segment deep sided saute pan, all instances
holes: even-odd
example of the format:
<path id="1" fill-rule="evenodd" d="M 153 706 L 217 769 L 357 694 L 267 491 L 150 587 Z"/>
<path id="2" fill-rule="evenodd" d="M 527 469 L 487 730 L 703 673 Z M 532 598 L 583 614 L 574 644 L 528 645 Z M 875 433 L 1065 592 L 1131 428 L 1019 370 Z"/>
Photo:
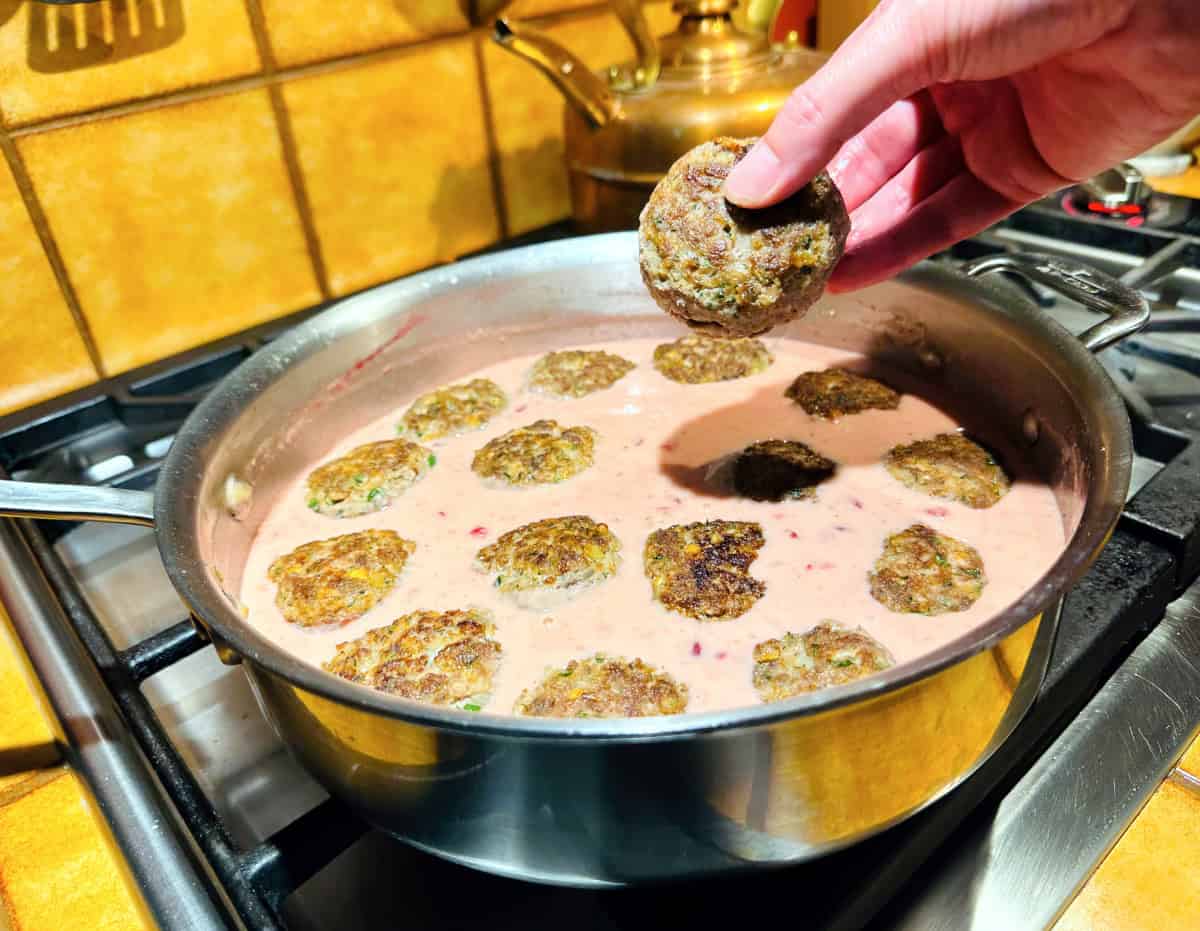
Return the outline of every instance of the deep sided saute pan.
<path id="1" fill-rule="evenodd" d="M 237 603 L 245 554 L 270 503 L 289 478 L 327 451 L 334 438 L 389 412 L 413 385 L 446 382 L 507 356 L 629 335 L 678 337 L 681 328 L 654 307 L 639 278 L 635 233 L 621 233 L 536 245 L 439 268 L 346 299 L 262 349 L 227 377 L 188 418 L 164 460 L 154 493 L 0 482 L 0 514 L 120 521 L 153 525 L 170 579 L 225 662 L 242 664 L 268 718 L 304 766 L 333 793 L 375 825 L 435 854 L 496 873 L 571 885 L 619 884 L 791 864 L 852 844 L 921 809 L 965 778 L 1004 740 L 1037 693 L 1053 639 L 1057 602 L 1108 540 L 1127 493 L 1132 457 L 1129 427 L 1119 395 L 1092 353 L 1141 327 L 1149 313 L 1140 297 L 1104 274 L 1045 256 L 1010 255 L 980 260 L 964 274 L 931 261 L 860 293 L 828 296 L 806 317 L 777 334 L 866 353 L 970 407 L 1009 443 L 1022 445 L 1058 495 L 1068 543 L 1050 570 L 1005 610 L 942 649 L 859 682 L 777 703 L 713 713 L 620 720 L 555 720 L 500 717 L 422 705 L 342 681 L 279 650 L 245 621 Z M 1012 271 L 1069 295 L 1106 317 L 1078 340 L 1041 313 L 995 271 Z"/>

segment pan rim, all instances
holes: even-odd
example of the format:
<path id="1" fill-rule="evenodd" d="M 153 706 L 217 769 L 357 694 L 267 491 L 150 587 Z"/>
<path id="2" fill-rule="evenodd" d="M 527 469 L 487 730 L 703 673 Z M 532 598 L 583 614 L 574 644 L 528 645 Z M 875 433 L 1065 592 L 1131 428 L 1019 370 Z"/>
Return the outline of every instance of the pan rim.
<path id="1" fill-rule="evenodd" d="M 742 731 L 814 715 L 888 695 L 973 657 L 1032 621 L 1079 578 L 1110 537 L 1123 508 L 1132 468 L 1131 431 L 1122 400 L 1098 361 L 1061 325 L 1044 315 L 1017 290 L 998 281 L 968 278 L 959 271 L 928 260 L 901 274 L 897 280 L 916 288 L 963 298 L 1033 328 L 1047 349 L 1081 374 L 1097 403 L 1083 414 L 1111 439 L 1102 462 L 1093 462 L 1079 524 L 1053 565 L 1016 600 L 942 648 L 863 680 L 774 703 L 670 716 L 612 719 L 547 719 L 480 713 L 423 704 L 348 682 L 285 653 L 249 624 L 235 611 L 203 565 L 195 519 L 206 449 L 235 425 L 245 405 L 270 387 L 289 367 L 283 363 L 318 335 L 354 330 L 361 304 L 385 295 L 414 309 L 431 291 L 518 272 L 617 258 L 636 249 L 636 232 L 577 237 L 512 249 L 435 268 L 357 294 L 336 303 L 256 352 L 215 387 L 181 426 L 161 468 L 155 491 L 155 519 L 160 555 L 173 586 L 203 626 L 228 649 L 256 667 L 309 694 L 359 710 L 447 732 L 529 741 L 611 743 L 690 739 L 707 734 Z"/>

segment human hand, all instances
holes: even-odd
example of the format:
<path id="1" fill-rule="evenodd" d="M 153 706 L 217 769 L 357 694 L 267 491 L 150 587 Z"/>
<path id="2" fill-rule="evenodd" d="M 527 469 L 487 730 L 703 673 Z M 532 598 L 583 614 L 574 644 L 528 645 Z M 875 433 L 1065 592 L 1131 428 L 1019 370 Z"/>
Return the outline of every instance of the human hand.
<path id="1" fill-rule="evenodd" d="M 1084 180 L 1154 145 L 1200 112 L 1200 3 L 1195 0 L 884 0 L 819 72 L 794 91 L 765 135 L 727 179 L 724 193 L 731 202 L 747 208 L 766 207 L 787 197 L 827 165 L 851 212 L 852 227 L 846 250 L 829 283 L 829 290 L 849 290 L 881 280 L 1056 190 Z"/>

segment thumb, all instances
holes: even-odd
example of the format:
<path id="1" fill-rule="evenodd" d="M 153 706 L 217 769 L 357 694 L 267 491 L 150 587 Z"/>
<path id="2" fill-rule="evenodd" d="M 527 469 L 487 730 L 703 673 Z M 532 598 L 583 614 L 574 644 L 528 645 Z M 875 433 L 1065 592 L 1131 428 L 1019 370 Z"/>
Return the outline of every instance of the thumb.
<path id="1" fill-rule="evenodd" d="M 746 208 L 761 208 L 779 202 L 799 189 L 826 166 L 842 146 L 892 104 L 943 78 L 930 63 L 935 57 L 945 61 L 945 57 L 927 55 L 928 45 L 915 38 L 927 34 L 924 29 L 916 28 L 905 11 L 906 3 L 885 3 L 878 6 L 817 73 L 793 91 L 762 138 L 731 171 L 724 185 L 725 196 L 733 203 Z M 918 5 L 927 16 L 938 3 Z M 934 21 L 945 19 L 935 15 Z"/>

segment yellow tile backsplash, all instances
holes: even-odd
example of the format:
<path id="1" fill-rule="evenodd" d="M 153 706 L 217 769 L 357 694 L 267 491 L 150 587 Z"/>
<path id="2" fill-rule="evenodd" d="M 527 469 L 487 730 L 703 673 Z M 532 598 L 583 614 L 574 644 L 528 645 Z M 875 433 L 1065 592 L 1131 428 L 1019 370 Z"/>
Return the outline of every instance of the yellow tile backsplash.
<path id="1" fill-rule="evenodd" d="M 335 5 L 319 0 L 261 0 L 271 44 L 277 63 L 281 66 L 290 66 L 377 49 L 469 29 L 468 0 L 353 0 Z"/>
<path id="2" fill-rule="evenodd" d="M 4 610 L 0 606 L 0 703 L 4 709 L 0 716 L 0 795 L 28 771 L 54 764 L 60 758 L 49 712 L 44 706 L 33 672 L 28 663 L 23 650 L 9 624 Z"/>
<path id="3" fill-rule="evenodd" d="M 352 0 L 338 5 L 305 0 L 114 0 L 64 6 L 23 0 L 0 0 L 0 147 L 16 178 L 0 162 L 0 320 L 9 333 L 0 350 L 0 414 L 26 406 L 264 321 L 443 261 L 568 217 L 569 203 L 561 130 L 563 99 L 533 67 L 499 50 L 488 38 L 492 18 L 501 14 L 532 21 L 566 43 L 593 69 L 632 58 L 632 47 L 605 0 Z M 653 0 L 644 7 L 653 33 L 672 31 L 679 19 L 667 0 Z"/>
<path id="4" fill-rule="evenodd" d="M 102 0 L 98 3 L 62 7 L 25 0 L 0 0 L 0 111 L 9 127 L 258 72 L 260 65 L 244 0 Z"/>
<path id="5" fill-rule="evenodd" d="M 140 897 L 134 892 L 122 859 L 114 854 L 115 847 L 77 775 L 63 769 L 60 775 L 0 807 L 0 928 L 7 922 L 18 931 L 134 931 L 156 927 Z"/>
<path id="6" fill-rule="evenodd" d="M 601 8 L 605 5 L 603 0 L 514 0 L 494 15 L 522 19 L 526 19 L 590 7 Z M 490 5 L 493 9 L 501 0 L 491 0 Z M 484 3 L 485 8 L 490 4 Z"/>
<path id="7" fill-rule="evenodd" d="M 120 372 L 313 303 L 320 299 L 288 180 L 273 113 L 266 91 L 260 89 L 85 124 L 17 140 L 107 372 Z"/>
<path id="8" fill-rule="evenodd" d="M 284 94 L 319 242 L 333 293 L 342 294 L 481 248 L 499 237 L 499 225 L 493 195 L 485 121 L 479 93 L 479 76 L 468 38 L 429 45 L 390 60 L 287 83 Z M 430 92 L 402 93 L 397 89 L 427 87 Z"/>
<path id="9" fill-rule="evenodd" d="M 68 308 L 7 163 L 0 159 L 0 289 L 0 327 L 6 336 L 0 342 L 0 412 L 6 412 L 82 386 L 96 379 L 97 373 L 91 361 L 82 336 Z"/>

